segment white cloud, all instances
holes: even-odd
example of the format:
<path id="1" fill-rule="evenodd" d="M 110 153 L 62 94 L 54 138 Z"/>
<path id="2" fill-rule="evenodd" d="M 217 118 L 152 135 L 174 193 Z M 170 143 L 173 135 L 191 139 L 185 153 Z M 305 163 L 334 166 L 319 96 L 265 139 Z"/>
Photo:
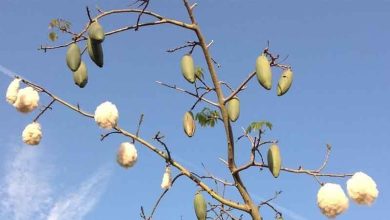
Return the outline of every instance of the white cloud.
<path id="1" fill-rule="evenodd" d="M 287 216 L 288 218 L 286 219 L 301 220 L 308 220 L 308 219 L 299 214 L 294 211 L 291 210 L 287 208 L 276 204 L 272 202 L 270 204 L 273 206 L 279 211 L 284 215 L 282 216 Z"/>
<path id="2" fill-rule="evenodd" d="M 47 219 L 52 220 L 70 219 L 75 220 L 81 219 L 90 212 L 97 203 L 100 197 L 104 191 L 111 171 L 105 166 L 101 168 L 93 175 L 80 184 L 78 188 L 64 195 L 58 194 L 54 191 L 53 186 L 54 182 L 49 177 L 54 174 L 50 168 L 51 165 L 44 162 L 41 157 L 42 149 L 33 148 L 25 146 L 21 147 L 13 146 L 13 149 L 19 149 L 15 152 L 7 157 L 12 158 L 3 165 L 4 176 L 1 180 L 0 185 L 0 219 L 28 220 L 32 219 L 41 220 Z"/>
<path id="3" fill-rule="evenodd" d="M 5 167 L 5 175 L 1 185 L 1 189 L 0 193 L 1 199 L 1 215 L 8 219 L 22 220 L 26 219 L 43 218 L 49 207 L 52 201 L 52 190 L 48 182 L 48 176 L 39 161 L 39 153 L 36 149 L 24 147 L 14 154 L 14 159 L 6 162 Z"/>
<path id="4" fill-rule="evenodd" d="M 98 201 L 106 186 L 109 174 L 108 170 L 105 168 L 98 170 L 94 175 L 82 183 L 78 190 L 70 193 L 56 202 L 51 210 L 47 219 L 50 220 L 66 220 L 70 219 L 75 220 L 83 219 L 83 218 L 94 206 Z"/>

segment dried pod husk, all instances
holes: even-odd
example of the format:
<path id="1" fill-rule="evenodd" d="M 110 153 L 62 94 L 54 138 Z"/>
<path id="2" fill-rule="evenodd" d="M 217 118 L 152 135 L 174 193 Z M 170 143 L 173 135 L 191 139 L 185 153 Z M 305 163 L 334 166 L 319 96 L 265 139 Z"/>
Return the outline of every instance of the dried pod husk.
<path id="1" fill-rule="evenodd" d="M 291 86 L 293 79 L 293 73 L 291 69 L 289 68 L 285 70 L 284 70 L 279 80 L 277 88 L 277 95 L 280 96 L 284 95 L 288 91 Z"/>
<path id="2" fill-rule="evenodd" d="M 88 37 L 87 44 L 88 53 L 91 59 L 97 66 L 102 67 L 103 67 L 103 52 L 102 43 L 95 41 Z"/>
<path id="3" fill-rule="evenodd" d="M 240 114 L 240 103 L 238 98 L 236 97 L 234 97 L 228 101 L 227 104 L 227 108 L 229 119 L 233 122 L 235 122 L 238 118 Z"/>
<path id="4" fill-rule="evenodd" d="M 88 81 L 88 75 L 86 66 L 84 62 L 81 62 L 80 66 L 79 67 L 73 74 L 74 83 L 80 87 L 81 88 L 85 87 Z"/>
<path id="5" fill-rule="evenodd" d="M 275 144 L 272 144 L 269 149 L 268 152 L 267 159 L 268 163 L 268 167 L 273 176 L 276 178 L 278 177 L 280 172 L 281 166 L 281 158 L 280 151 L 279 147 Z"/>
<path id="6" fill-rule="evenodd" d="M 66 56 L 66 60 L 67 66 L 71 69 L 69 70 L 75 71 L 78 69 L 81 63 L 81 53 L 80 49 L 76 43 L 72 43 L 68 48 L 67 51 Z"/>
<path id="7" fill-rule="evenodd" d="M 181 70 L 184 77 L 188 82 L 193 83 L 194 83 L 196 79 L 194 62 L 192 56 L 189 54 L 187 54 L 183 56 L 181 60 Z"/>
<path id="8" fill-rule="evenodd" d="M 198 191 L 199 192 L 196 192 L 194 199 L 194 207 L 195 213 L 197 217 L 197 220 L 206 220 L 207 214 L 207 205 L 205 200 L 202 194 Z"/>
<path id="9" fill-rule="evenodd" d="M 194 134 L 196 129 L 196 125 L 195 121 L 193 117 L 193 113 L 190 111 L 189 111 L 185 113 L 183 119 L 183 127 L 184 131 L 188 137 L 192 137 Z"/>
<path id="10" fill-rule="evenodd" d="M 256 60 L 256 72 L 257 78 L 259 82 L 265 89 L 270 90 L 272 87 L 272 73 L 270 63 L 267 58 L 265 54 L 261 54 Z"/>
<path id="11" fill-rule="evenodd" d="M 88 34 L 89 38 L 100 43 L 104 41 L 105 37 L 105 34 L 103 29 L 99 22 L 96 19 L 95 21 L 91 23 L 88 29 Z"/>

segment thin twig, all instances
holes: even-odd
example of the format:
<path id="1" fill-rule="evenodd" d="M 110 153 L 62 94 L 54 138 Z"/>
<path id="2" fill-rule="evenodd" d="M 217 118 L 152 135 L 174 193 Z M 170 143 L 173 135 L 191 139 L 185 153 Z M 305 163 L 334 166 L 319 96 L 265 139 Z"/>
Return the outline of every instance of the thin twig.
<path id="1" fill-rule="evenodd" d="M 178 87 L 175 85 L 171 85 L 158 81 L 155 82 L 161 85 L 165 86 L 169 88 L 177 90 L 181 92 L 183 92 L 190 95 L 195 97 L 198 98 L 199 98 L 199 96 L 193 93 Z M 216 107 L 220 106 L 218 104 L 203 97 L 202 96 L 201 100 Z"/>
<path id="2" fill-rule="evenodd" d="M 169 190 L 171 188 L 166 188 L 168 189 L 165 189 L 161 195 L 160 195 L 155 204 L 153 207 L 152 211 L 150 215 L 147 219 L 150 220 L 152 220 L 152 218 L 160 202 L 164 196 Z M 173 179 L 171 183 L 172 186 L 179 177 L 183 176 L 183 174 L 181 173 L 177 175 L 173 178 Z"/>
<path id="3" fill-rule="evenodd" d="M 52 101 L 38 114 L 33 121 L 34 122 L 36 122 L 41 116 L 42 115 L 49 109 L 53 109 L 51 107 L 54 103 L 56 100 L 54 99 L 52 99 Z"/>

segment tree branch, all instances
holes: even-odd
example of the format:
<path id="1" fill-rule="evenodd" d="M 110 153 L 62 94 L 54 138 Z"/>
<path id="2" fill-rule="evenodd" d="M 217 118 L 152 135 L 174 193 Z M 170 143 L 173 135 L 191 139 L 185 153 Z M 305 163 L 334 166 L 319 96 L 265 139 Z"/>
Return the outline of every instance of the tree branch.
<path id="1" fill-rule="evenodd" d="M 183 175 L 187 177 L 199 186 L 205 191 L 212 197 L 218 201 L 226 205 L 236 209 L 248 212 L 248 208 L 244 205 L 234 201 L 226 199 L 220 195 L 203 182 L 198 178 L 192 174 L 189 170 L 179 163 L 171 158 L 171 165 L 178 169 Z M 42 87 L 18 76 L 16 77 L 22 80 L 20 81 L 27 85 L 31 86 L 36 89 L 36 90 L 46 94 L 51 97 L 59 103 L 72 110 L 86 117 L 90 118 L 94 118 L 94 115 L 81 110 L 79 106 L 75 106 L 63 100 Z M 113 127 L 114 133 L 120 133 L 125 136 L 133 139 L 155 153 L 159 156 L 167 161 L 169 158 L 167 154 L 151 144 L 145 140 L 123 129 L 118 126 Z"/>

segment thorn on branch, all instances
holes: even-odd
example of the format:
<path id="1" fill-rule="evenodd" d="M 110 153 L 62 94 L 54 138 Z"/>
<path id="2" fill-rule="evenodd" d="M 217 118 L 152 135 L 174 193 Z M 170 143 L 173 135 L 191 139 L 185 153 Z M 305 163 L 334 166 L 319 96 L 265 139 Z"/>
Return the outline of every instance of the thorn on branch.
<path id="1" fill-rule="evenodd" d="M 199 3 L 194 3 L 194 4 L 190 6 L 190 10 L 192 11 L 198 4 Z"/>

